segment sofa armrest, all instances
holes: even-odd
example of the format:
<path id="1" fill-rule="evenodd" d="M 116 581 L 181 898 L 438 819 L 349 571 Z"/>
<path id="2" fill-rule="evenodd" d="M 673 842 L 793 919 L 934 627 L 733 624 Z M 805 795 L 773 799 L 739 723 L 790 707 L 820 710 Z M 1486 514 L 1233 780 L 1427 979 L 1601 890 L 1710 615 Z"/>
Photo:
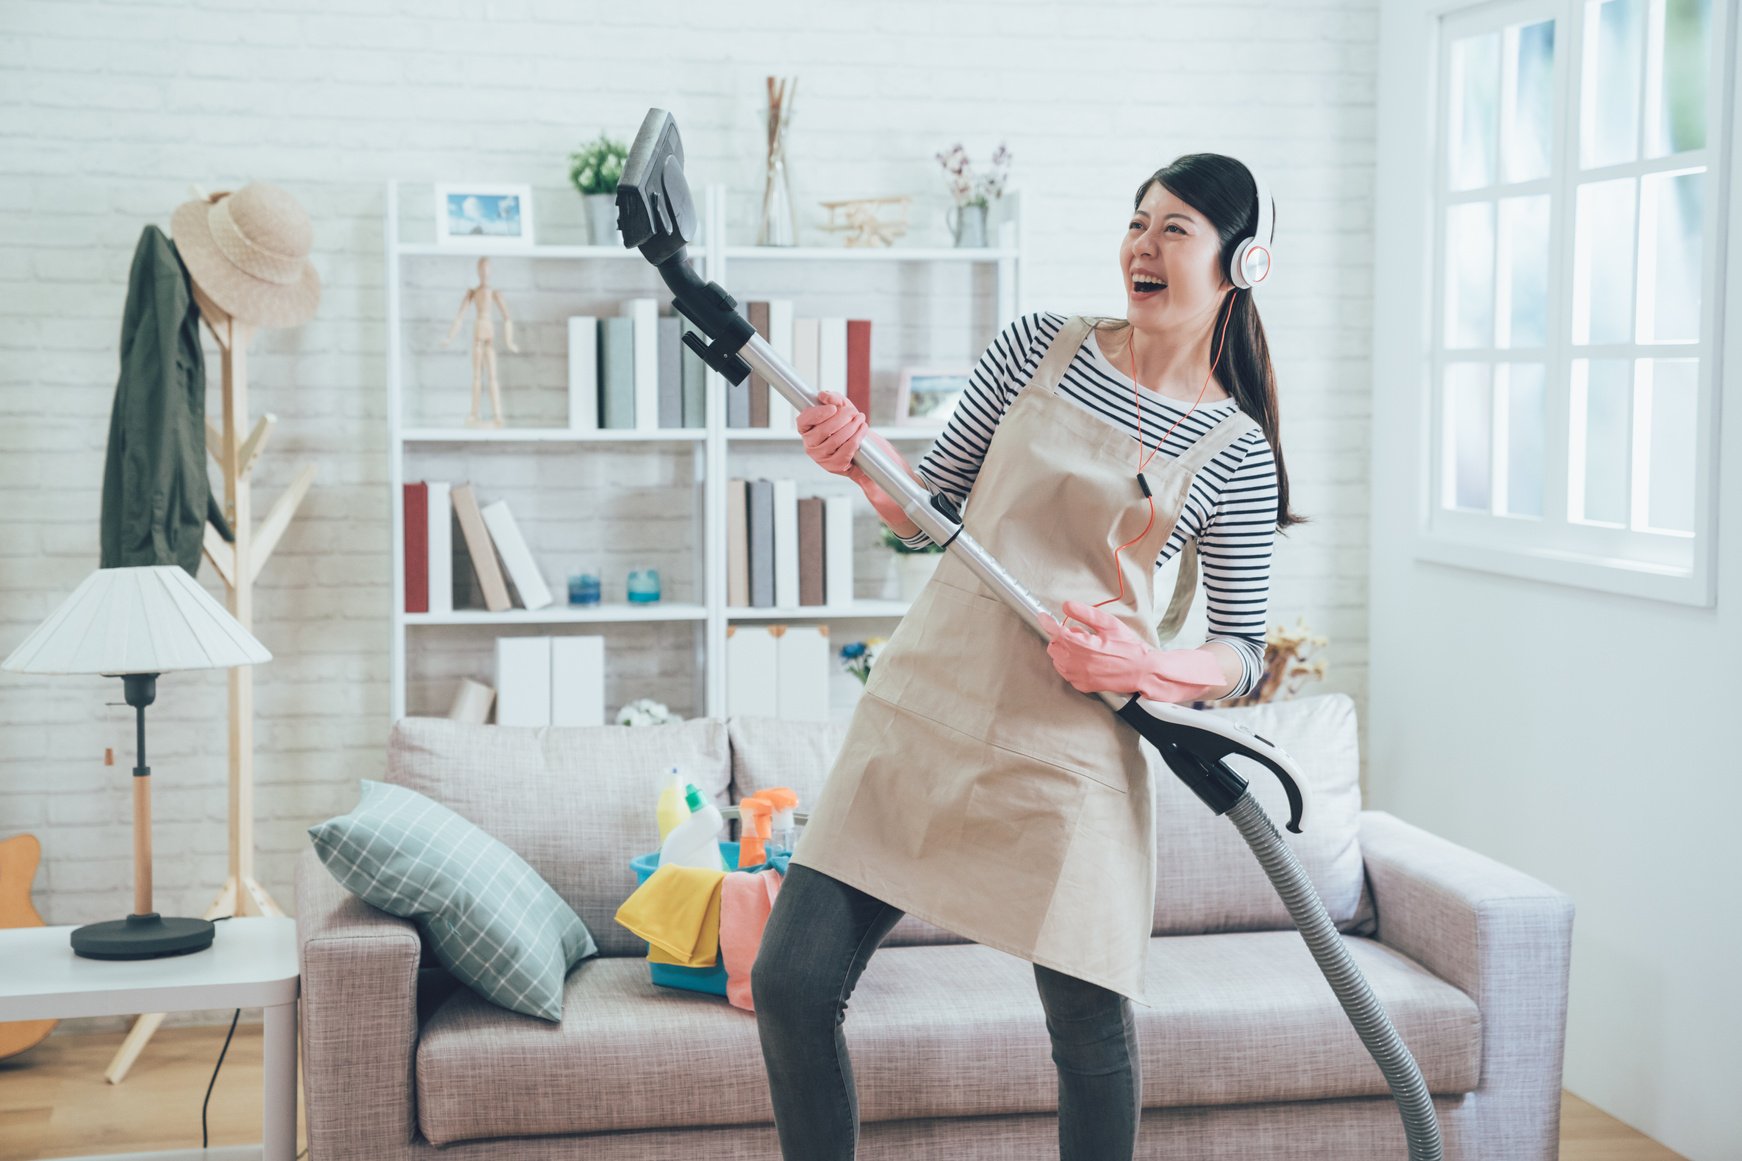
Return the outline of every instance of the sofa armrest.
<path id="1" fill-rule="evenodd" d="M 415 1133 L 413 1066 L 418 1030 L 417 983 L 423 943 L 415 925 L 358 899 L 331 876 L 311 846 L 303 851 L 296 862 L 295 898 L 301 989 L 300 1017 L 306 1123 L 310 1156 L 332 1161 L 350 1158 L 391 1159 L 407 1155 Z"/>
<path id="2" fill-rule="evenodd" d="M 1361 812 L 1360 844 L 1377 917 L 1377 939 L 1471 996 L 1481 1013 L 1482 1042 L 1478 1092 L 1483 1102 L 1508 1106 L 1479 1120 L 1494 1139 L 1463 1143 L 1470 1156 L 1552 1159 L 1558 1155 L 1559 1102 L 1563 1065 L 1574 903 L 1568 895 L 1520 871 L 1380 811 Z"/>

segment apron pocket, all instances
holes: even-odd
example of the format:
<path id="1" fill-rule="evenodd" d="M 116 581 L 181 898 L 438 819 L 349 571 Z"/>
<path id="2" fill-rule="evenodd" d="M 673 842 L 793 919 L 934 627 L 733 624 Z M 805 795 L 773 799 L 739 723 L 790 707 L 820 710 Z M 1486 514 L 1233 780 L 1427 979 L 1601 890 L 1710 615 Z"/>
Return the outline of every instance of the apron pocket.
<path id="1" fill-rule="evenodd" d="M 930 597 L 923 597 L 923 621 L 896 662 L 900 673 L 874 691 L 907 711 L 937 721 L 1012 754 L 1033 757 L 1125 794 L 1134 771 L 1145 771 L 1139 740 L 1099 698 L 1079 692 L 1058 673 L 1046 651 L 1046 642 L 1029 628 L 1018 613 L 994 596 L 961 588 L 940 572 L 929 583 Z"/>

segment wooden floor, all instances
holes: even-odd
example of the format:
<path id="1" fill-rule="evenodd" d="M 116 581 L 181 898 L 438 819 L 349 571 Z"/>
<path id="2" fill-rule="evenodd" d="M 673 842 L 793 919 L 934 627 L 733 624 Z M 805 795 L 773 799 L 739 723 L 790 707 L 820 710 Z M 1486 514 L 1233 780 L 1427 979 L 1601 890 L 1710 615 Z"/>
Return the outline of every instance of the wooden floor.
<path id="1" fill-rule="evenodd" d="M 0 1161 L 19 1161 L 84 1154 L 198 1148 L 200 1144 L 200 1107 L 228 1024 L 221 1027 L 160 1028 L 121 1085 L 111 1087 L 102 1076 L 124 1034 L 59 1032 L 28 1052 L 0 1062 Z M 239 1025 L 212 1094 L 208 1123 L 212 1146 L 260 1142 L 262 1071 L 260 1026 Z M 1679 1155 L 1636 1132 L 1568 1092 L 1563 1092 L 1561 1161 L 1683 1161 Z M 299 1150 L 306 1144 L 299 1110 Z"/>

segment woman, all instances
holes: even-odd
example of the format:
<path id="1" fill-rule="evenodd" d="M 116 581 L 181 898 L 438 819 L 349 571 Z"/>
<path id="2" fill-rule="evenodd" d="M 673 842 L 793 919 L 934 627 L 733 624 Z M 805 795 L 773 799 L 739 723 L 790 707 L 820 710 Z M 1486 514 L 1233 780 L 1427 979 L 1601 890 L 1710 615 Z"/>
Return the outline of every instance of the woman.
<path id="1" fill-rule="evenodd" d="M 929 539 L 851 459 L 867 434 L 919 482 L 960 505 L 964 527 L 1046 605 L 1085 627 L 1046 622 L 1047 644 L 950 552 L 880 652 L 826 785 L 814 804 L 764 932 L 751 982 L 782 1151 L 787 1161 L 845 1161 L 856 1154 L 858 1102 L 842 1029 L 847 998 L 878 944 L 905 913 L 1032 962 L 1059 1076 L 1059 1145 L 1061 1161 L 1116 1161 L 1133 1156 L 1142 1101 L 1133 999 L 1147 1005 L 1142 977 L 1152 928 L 1155 865 L 1152 779 L 1136 733 L 1113 720 L 1099 690 L 1177 702 L 1248 692 L 1261 672 L 1269 554 L 1275 532 L 1299 521 L 1288 509 L 1272 369 L 1256 308 L 1230 279 L 1230 259 L 1258 222 L 1256 184 L 1244 164 L 1219 154 L 1185 155 L 1142 182 L 1119 253 L 1128 317 L 1092 320 L 1039 311 L 1010 323 L 981 358 L 963 400 L 915 474 L 848 400 L 828 392 L 796 417 L 808 454 L 823 468 L 856 481 L 890 528 L 916 547 Z M 1164 649 L 1189 607 L 1199 549 L 1204 556 L 1211 636 L 1199 649 Z M 1180 584 L 1158 629 L 1151 605 L 1154 570 L 1181 550 Z"/>

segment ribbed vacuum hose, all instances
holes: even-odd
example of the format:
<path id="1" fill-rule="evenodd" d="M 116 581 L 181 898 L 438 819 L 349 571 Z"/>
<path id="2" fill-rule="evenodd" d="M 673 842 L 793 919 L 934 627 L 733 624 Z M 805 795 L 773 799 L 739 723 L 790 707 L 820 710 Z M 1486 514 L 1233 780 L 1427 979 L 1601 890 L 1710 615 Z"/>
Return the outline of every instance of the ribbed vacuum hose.
<path id="1" fill-rule="evenodd" d="M 1227 812 L 1259 860 L 1359 1036 L 1382 1071 L 1403 1119 L 1410 1161 L 1443 1161 L 1443 1148 L 1437 1116 L 1422 1073 L 1348 951 L 1298 858 L 1280 835 L 1269 816 L 1247 790 Z"/>

